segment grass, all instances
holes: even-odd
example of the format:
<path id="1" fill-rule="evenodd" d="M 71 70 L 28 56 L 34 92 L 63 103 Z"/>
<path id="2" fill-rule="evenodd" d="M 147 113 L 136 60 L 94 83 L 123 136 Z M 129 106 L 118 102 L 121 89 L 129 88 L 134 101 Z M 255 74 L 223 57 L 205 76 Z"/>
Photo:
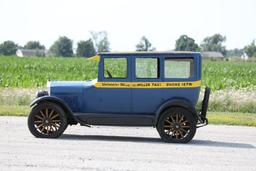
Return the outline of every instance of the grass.
<path id="1" fill-rule="evenodd" d="M 221 112 L 209 112 L 208 115 L 208 119 L 210 124 L 217 124 L 234 125 L 253 126 L 256 126 L 256 113 L 239 113 Z"/>
<path id="2" fill-rule="evenodd" d="M 239 90 L 231 89 L 226 89 L 224 90 L 212 91 L 210 95 L 209 107 L 208 110 L 214 112 L 229 112 L 252 113 L 256 113 L 256 89 L 237 89 Z M 203 89 L 200 94 L 200 97 L 198 101 L 197 108 L 201 108 L 201 103 L 203 99 Z"/>
<path id="3" fill-rule="evenodd" d="M 30 114 L 30 110 L 29 106 L 7 106 L 9 105 L 3 106 L 1 104 L 0 109 L 0 116 L 28 116 L 29 112 Z"/>
<path id="4" fill-rule="evenodd" d="M 239 113 L 221 112 L 208 112 L 208 117 L 210 125 L 211 124 L 216 124 L 235 125 L 252 126 L 256 126 L 256 113 Z M 30 112 L 30 108 L 27 106 L 0 106 L 0 116 L 28 116 L 28 115 Z"/>

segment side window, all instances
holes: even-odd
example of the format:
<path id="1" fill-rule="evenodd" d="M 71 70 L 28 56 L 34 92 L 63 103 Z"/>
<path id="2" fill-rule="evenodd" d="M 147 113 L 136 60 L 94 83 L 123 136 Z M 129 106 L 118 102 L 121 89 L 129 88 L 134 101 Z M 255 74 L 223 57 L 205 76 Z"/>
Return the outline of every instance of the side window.
<path id="1" fill-rule="evenodd" d="M 104 58 L 104 78 L 127 78 L 127 58 Z"/>
<path id="2" fill-rule="evenodd" d="M 193 77 L 194 72 L 194 63 L 192 58 L 190 59 L 167 59 L 169 58 L 165 59 L 165 78 L 188 78 Z"/>
<path id="3" fill-rule="evenodd" d="M 136 78 L 159 78 L 159 59 L 157 58 L 136 58 Z"/>

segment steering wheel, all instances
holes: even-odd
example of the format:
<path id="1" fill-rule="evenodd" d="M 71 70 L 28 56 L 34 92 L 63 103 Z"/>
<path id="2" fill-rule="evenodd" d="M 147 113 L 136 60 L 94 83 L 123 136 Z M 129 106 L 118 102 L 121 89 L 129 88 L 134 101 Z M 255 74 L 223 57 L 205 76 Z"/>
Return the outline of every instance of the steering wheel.
<path id="1" fill-rule="evenodd" d="M 112 78 L 112 76 L 109 70 L 106 70 L 107 74 L 109 78 Z"/>

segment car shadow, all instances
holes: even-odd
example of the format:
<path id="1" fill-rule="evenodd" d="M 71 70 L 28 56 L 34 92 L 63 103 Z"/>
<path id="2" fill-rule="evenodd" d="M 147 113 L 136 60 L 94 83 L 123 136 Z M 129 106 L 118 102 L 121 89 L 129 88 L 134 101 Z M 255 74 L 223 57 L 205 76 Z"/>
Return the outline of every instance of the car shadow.
<path id="1" fill-rule="evenodd" d="M 58 139 L 71 140 L 91 140 L 108 141 L 115 141 L 132 142 L 155 143 L 162 143 L 161 139 L 159 138 L 141 137 L 137 137 L 123 136 L 119 136 L 101 135 L 78 135 L 68 134 L 64 134 Z"/>
<path id="2" fill-rule="evenodd" d="M 195 139 L 190 142 L 190 144 L 201 146 L 216 147 L 220 147 L 237 148 L 250 148 L 254 149 L 256 147 L 251 144 L 243 143 L 227 142 L 218 141 L 206 140 L 199 140 Z"/>
<path id="3" fill-rule="evenodd" d="M 64 134 L 58 139 L 65 140 L 77 140 L 86 141 L 90 140 L 105 141 L 109 141 L 128 142 L 149 143 L 155 143 L 164 144 L 168 144 L 164 142 L 159 138 L 141 137 L 121 136 L 99 135 L 78 135 L 68 134 Z M 181 145 L 192 145 L 199 146 L 218 147 L 237 148 L 255 148 L 255 146 L 245 143 L 241 143 L 227 142 L 208 140 L 201 140 L 195 139 L 190 142 L 191 143 Z"/>

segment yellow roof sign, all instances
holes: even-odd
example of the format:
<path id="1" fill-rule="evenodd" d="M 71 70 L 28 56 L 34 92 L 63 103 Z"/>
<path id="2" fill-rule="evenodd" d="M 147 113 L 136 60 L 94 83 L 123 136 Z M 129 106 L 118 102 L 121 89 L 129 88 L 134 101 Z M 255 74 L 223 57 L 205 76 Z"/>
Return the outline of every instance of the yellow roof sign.
<path id="1" fill-rule="evenodd" d="M 89 60 L 96 61 L 96 62 L 100 62 L 100 55 L 97 55 L 93 56 L 87 59 Z"/>

